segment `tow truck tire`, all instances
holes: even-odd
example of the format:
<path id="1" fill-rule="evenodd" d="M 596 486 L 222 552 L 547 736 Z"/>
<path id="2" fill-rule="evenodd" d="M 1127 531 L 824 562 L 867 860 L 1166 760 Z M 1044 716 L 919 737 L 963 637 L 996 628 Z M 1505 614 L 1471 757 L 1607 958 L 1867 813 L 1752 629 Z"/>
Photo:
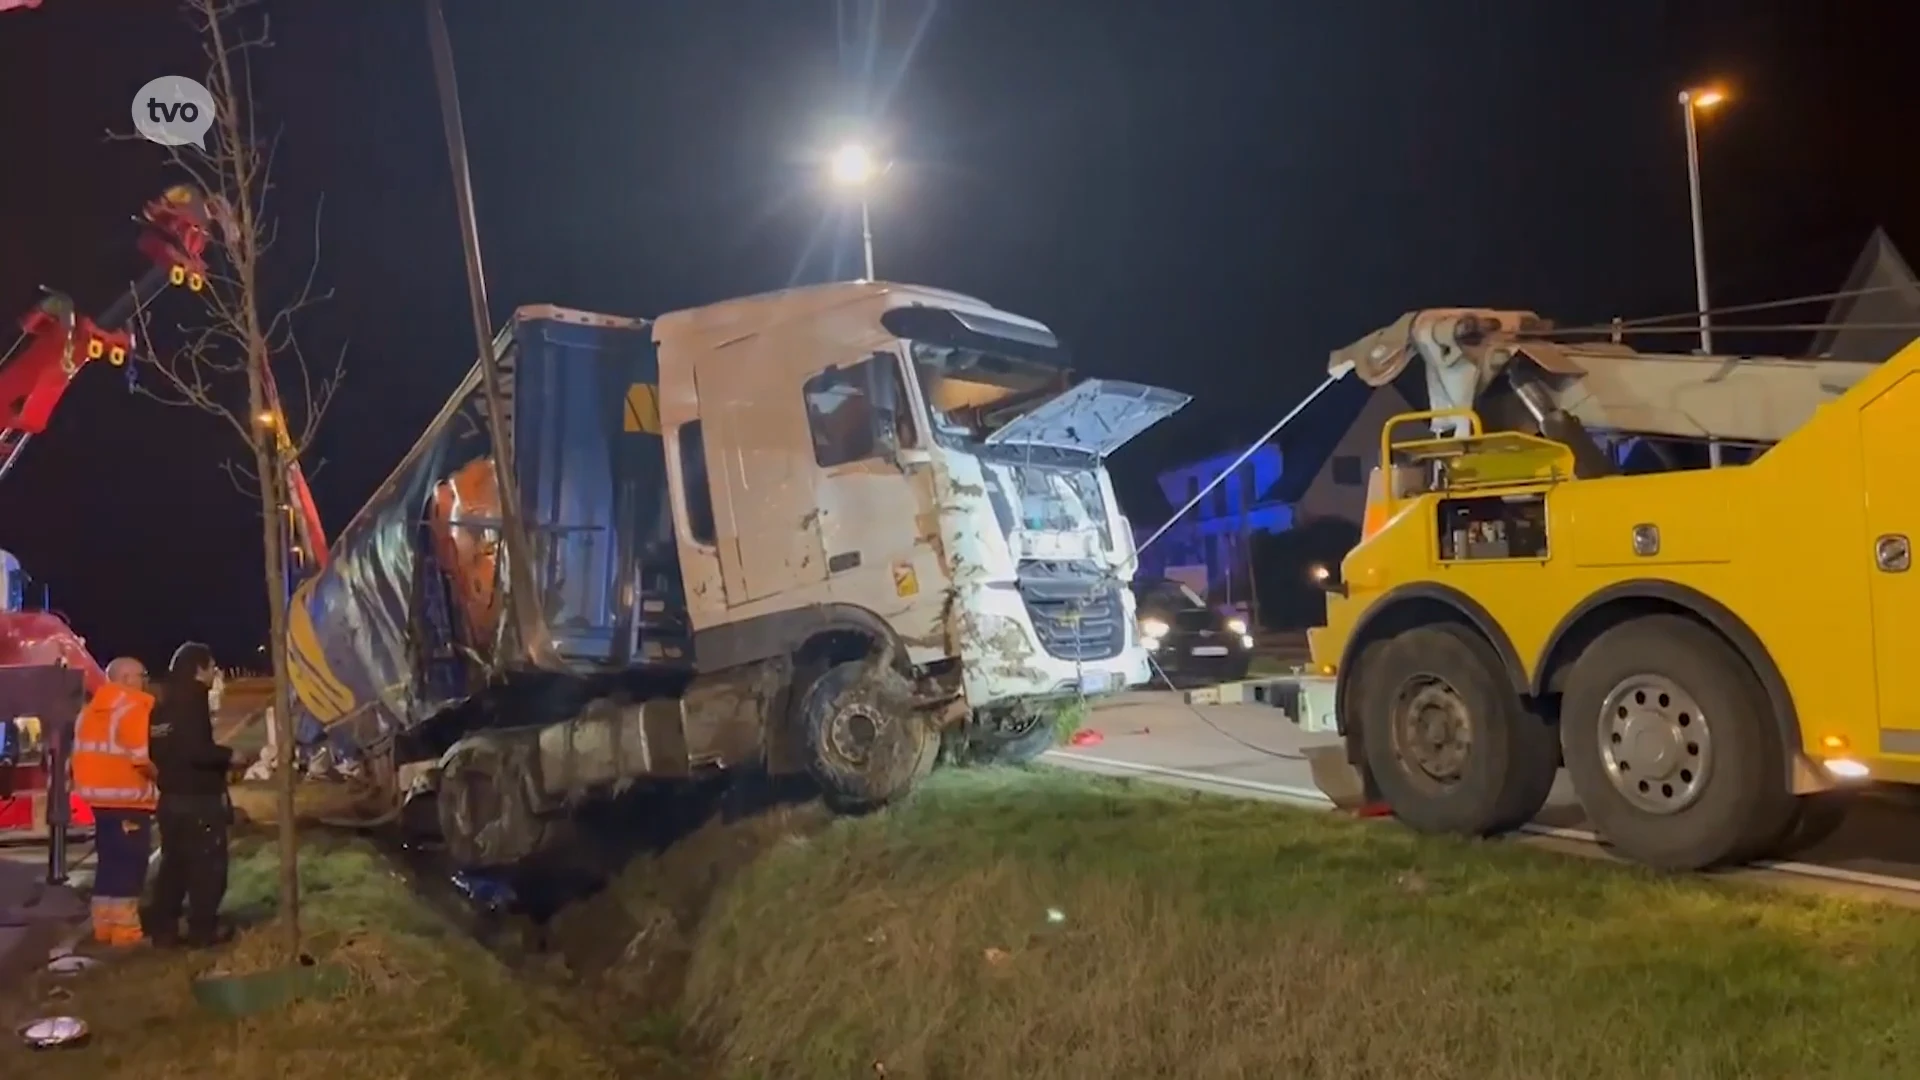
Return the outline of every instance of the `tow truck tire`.
<path id="1" fill-rule="evenodd" d="M 1397 819 L 1421 832 L 1481 836 L 1510 832 L 1529 822 L 1544 805 L 1557 771 L 1558 744 L 1551 726 L 1525 707 L 1506 676 L 1500 657 L 1488 641 L 1468 627 L 1440 623 L 1409 630 L 1366 652 L 1353 680 L 1366 689 L 1357 703 L 1367 772 Z M 1450 733 L 1445 748 L 1434 742 L 1433 718 Z"/>
<path id="2" fill-rule="evenodd" d="M 940 739 L 920 713 L 913 708 L 911 688 L 899 674 L 871 659 L 834 664 L 804 689 L 797 711 L 809 771 L 829 804 L 842 812 L 857 813 L 875 809 L 902 797 L 931 771 L 939 755 Z"/>
<path id="3" fill-rule="evenodd" d="M 1657 869 L 1686 872 L 1750 861 L 1787 837 L 1797 805 L 1785 782 L 1785 755 L 1764 690 L 1744 658 L 1710 629 L 1679 615 L 1656 615 L 1629 620 L 1602 633 L 1576 659 L 1563 694 L 1560 720 L 1563 754 L 1570 779 L 1593 827 L 1624 857 Z"/>

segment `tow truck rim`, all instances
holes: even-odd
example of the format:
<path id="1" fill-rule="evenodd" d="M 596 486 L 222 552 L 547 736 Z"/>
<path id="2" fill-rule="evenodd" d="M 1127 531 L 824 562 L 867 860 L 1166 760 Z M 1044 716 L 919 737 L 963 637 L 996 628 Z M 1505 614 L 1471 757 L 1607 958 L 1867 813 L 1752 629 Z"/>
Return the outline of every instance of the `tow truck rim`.
<path id="1" fill-rule="evenodd" d="M 1665 676 L 1649 673 L 1629 676 L 1616 684 L 1604 698 L 1596 731 L 1605 774 L 1621 796 L 1638 810 L 1664 816 L 1678 813 L 1698 802 L 1710 779 L 1714 760 L 1711 728 L 1707 713 L 1686 689 Z"/>
<path id="2" fill-rule="evenodd" d="M 1393 697 L 1390 714 L 1395 756 L 1410 779 L 1432 790 L 1452 789 L 1464 778 L 1474 745 L 1472 716 L 1462 695 L 1443 677 L 1430 673 L 1415 673 L 1402 680 Z"/>

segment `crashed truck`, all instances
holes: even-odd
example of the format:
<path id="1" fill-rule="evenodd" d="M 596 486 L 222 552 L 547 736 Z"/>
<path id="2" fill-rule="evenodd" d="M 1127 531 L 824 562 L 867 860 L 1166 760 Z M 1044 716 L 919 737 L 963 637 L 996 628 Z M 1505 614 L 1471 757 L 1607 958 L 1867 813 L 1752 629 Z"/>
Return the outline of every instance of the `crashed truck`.
<path id="1" fill-rule="evenodd" d="M 1261 700 L 1285 709 L 1305 730 L 1342 735 L 1346 752 L 1316 763 L 1316 778 L 1330 795 L 1384 802 L 1398 820 L 1423 831 L 1484 835 L 1520 828 L 1540 811 L 1562 765 L 1593 828 L 1623 856 L 1658 868 L 1689 870 L 1783 856 L 1830 835 L 1854 797 L 1872 784 L 1920 785 L 1920 576 L 1912 571 L 1911 538 L 1920 528 L 1920 341 L 1885 362 L 1640 353 L 1615 340 L 1571 342 L 1530 312 L 1452 309 L 1414 313 L 1332 356 L 1331 373 L 1377 386 L 1412 379 L 1434 408 L 1393 418 L 1383 430 L 1363 538 L 1338 567 L 1313 570 L 1328 594 L 1326 626 L 1309 632 L 1312 668 L 1214 695 Z"/>
<path id="2" fill-rule="evenodd" d="M 297 589 L 288 633 L 291 678 L 300 709 L 408 801 L 429 798 L 451 857 L 467 867 L 513 867 L 563 837 L 570 807 L 638 784 L 682 782 L 731 770 L 810 775 L 834 804 L 868 808 L 901 796 L 941 758 L 1030 759 L 1049 745 L 1058 704 L 1117 692 L 1149 679 L 1128 586 L 1137 558 L 1102 459 L 1189 399 L 1169 390 L 1073 376 L 1061 345 L 1045 326 L 958 294 L 915 286 L 860 282 L 788 290 L 642 320 L 545 307 L 521 308 L 493 343 L 507 446 L 490 443 L 481 363 L 471 372 L 394 473 L 338 537 L 328 566 Z M 528 551 L 512 551 L 504 511 L 517 502 Z M 520 595 L 510 586 L 517 557 L 532 585 Z M 498 470 L 511 470 L 518 497 L 503 500 Z"/>

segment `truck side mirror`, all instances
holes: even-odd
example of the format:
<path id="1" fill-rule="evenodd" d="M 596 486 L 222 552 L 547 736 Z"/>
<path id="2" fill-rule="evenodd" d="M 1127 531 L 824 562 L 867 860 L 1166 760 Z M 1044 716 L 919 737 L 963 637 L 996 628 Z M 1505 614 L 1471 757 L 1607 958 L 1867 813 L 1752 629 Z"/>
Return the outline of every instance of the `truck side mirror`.
<path id="1" fill-rule="evenodd" d="M 897 465 L 900 446 L 897 406 L 900 399 L 897 362 L 891 353 L 877 352 L 867 360 L 867 392 L 871 410 L 872 437 L 876 454 Z"/>

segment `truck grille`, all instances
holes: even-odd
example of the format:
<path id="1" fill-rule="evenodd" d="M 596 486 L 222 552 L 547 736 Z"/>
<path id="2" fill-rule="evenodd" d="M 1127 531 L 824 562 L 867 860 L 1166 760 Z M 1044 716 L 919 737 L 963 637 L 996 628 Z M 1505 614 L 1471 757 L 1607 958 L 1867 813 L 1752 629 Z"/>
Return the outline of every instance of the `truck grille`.
<path id="1" fill-rule="evenodd" d="M 1048 654 L 1058 659 L 1074 661 L 1097 661 L 1114 658 L 1124 650 L 1126 638 L 1125 609 L 1117 587 L 1086 591 L 1074 590 L 1079 595 L 1060 595 L 1058 590 L 1022 584 L 1021 592 L 1040 643 Z"/>

